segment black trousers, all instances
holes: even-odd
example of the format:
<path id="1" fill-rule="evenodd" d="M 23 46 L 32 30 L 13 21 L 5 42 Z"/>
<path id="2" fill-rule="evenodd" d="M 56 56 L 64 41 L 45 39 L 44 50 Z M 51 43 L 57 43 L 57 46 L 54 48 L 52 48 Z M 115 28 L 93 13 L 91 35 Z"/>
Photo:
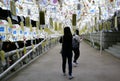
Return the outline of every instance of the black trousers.
<path id="1" fill-rule="evenodd" d="M 76 63 L 80 55 L 80 51 L 79 48 L 74 48 L 73 50 L 74 54 L 74 58 L 73 62 L 75 62 Z"/>
<path id="2" fill-rule="evenodd" d="M 72 75 L 72 56 L 62 55 L 62 67 L 63 73 L 66 73 L 66 63 L 68 59 L 68 67 L 69 75 Z"/>

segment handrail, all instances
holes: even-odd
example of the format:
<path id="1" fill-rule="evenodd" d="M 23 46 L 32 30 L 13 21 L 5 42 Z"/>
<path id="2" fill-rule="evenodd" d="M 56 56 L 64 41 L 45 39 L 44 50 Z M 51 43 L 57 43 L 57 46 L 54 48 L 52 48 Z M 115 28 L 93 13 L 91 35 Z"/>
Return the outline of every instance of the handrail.
<path id="1" fill-rule="evenodd" d="M 11 55 L 16 53 L 17 51 L 17 50 L 12 50 L 14 51 L 7 52 L 5 53 L 5 57 L 11 56 Z M 27 50 L 32 48 L 32 46 L 29 46 L 25 48 L 27 49 Z M 18 53 L 19 52 L 23 50 L 23 48 L 19 48 L 21 49 L 18 49 Z"/>
<path id="2" fill-rule="evenodd" d="M 48 38 L 46 38 L 39 43 L 40 44 L 35 45 L 35 47 L 29 51 L 20 58 L 13 64 L 10 66 L 8 67 L 10 68 L 8 68 L 0 74 L 0 80 L 11 70 L 18 64 L 23 60 L 29 55 L 38 47 L 41 45 L 42 45 L 42 43 L 46 41 Z M 12 51 L 11 53 L 15 52 L 16 51 Z M 7 56 L 11 55 L 9 54 L 9 52 Z M 22 50 L 22 49 L 21 48 L 21 50 Z"/>
<path id="3" fill-rule="evenodd" d="M 41 43 L 47 39 L 45 39 L 36 46 L 28 52 L 18 60 L 12 65 L 2 73 L 0 74 L 0 78 L 2 78 L 2 76 L 6 74 L 14 67 L 21 61 L 31 53 L 35 48 L 41 44 L 43 44 Z"/>

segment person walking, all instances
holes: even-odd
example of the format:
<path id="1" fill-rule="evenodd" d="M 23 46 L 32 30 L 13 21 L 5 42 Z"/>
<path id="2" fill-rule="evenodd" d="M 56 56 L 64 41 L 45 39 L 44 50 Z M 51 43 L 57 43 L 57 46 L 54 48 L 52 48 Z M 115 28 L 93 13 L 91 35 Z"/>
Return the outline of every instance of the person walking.
<path id="1" fill-rule="evenodd" d="M 73 35 L 73 41 L 75 41 L 76 44 L 73 44 L 74 47 L 73 47 L 73 52 L 74 52 L 74 59 L 73 59 L 73 64 L 74 66 L 77 66 L 78 63 L 77 61 L 80 55 L 80 50 L 79 50 L 79 47 L 80 47 L 80 41 L 81 41 L 80 36 L 79 36 L 79 30 L 78 29 L 75 30 L 75 34 Z M 75 40 L 76 40 L 76 41 Z"/>
<path id="2" fill-rule="evenodd" d="M 68 71 L 69 77 L 68 75 L 69 79 L 72 79 L 73 78 L 72 71 L 72 34 L 70 29 L 71 28 L 67 26 L 67 27 L 64 28 L 64 34 L 60 39 L 60 43 L 62 43 L 62 54 L 61 52 L 62 58 L 62 67 L 63 75 L 66 76 L 66 63 L 68 59 L 68 69 L 69 73 Z"/>

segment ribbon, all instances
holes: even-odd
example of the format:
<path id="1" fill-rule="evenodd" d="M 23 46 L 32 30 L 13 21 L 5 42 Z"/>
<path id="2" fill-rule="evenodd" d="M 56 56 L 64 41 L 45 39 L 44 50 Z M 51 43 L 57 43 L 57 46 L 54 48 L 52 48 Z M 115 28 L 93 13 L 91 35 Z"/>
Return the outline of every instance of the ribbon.
<path id="1" fill-rule="evenodd" d="M 2 49 L 0 52 L 0 56 L 1 60 L 3 66 L 6 65 L 5 57 L 5 53 Z"/>

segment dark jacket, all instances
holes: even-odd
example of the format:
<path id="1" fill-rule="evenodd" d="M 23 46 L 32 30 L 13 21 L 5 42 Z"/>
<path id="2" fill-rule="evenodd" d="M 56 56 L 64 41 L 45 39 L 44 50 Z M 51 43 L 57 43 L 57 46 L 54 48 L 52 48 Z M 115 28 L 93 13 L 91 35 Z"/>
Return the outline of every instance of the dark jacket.
<path id="1" fill-rule="evenodd" d="M 64 35 L 60 38 L 60 43 L 62 43 L 62 53 L 63 55 L 72 56 L 72 35 L 69 29 L 66 28 L 64 31 Z"/>

